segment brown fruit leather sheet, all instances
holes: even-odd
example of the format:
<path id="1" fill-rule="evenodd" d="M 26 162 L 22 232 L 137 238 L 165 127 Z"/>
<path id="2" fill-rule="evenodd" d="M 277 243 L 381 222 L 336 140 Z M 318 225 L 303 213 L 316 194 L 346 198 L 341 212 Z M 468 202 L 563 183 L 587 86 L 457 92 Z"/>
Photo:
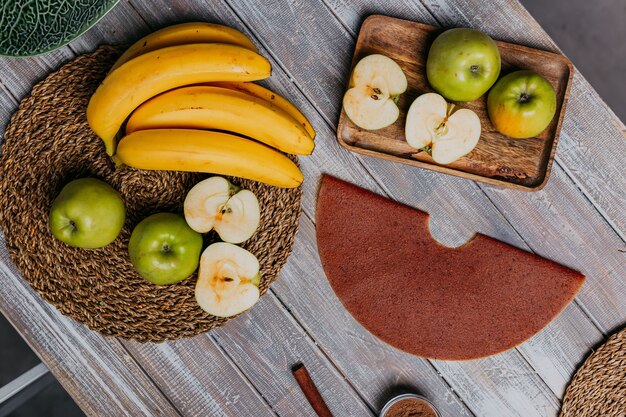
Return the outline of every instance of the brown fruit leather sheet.
<path id="1" fill-rule="evenodd" d="M 475 359 L 499 353 L 520 344 L 541 330 L 569 304 L 582 286 L 584 275 L 551 261 L 480 234 L 459 248 L 448 248 L 435 241 L 430 234 L 427 213 L 395 202 L 333 177 L 324 176 L 321 181 L 316 216 L 318 249 L 324 270 L 335 293 L 352 316 L 373 334 L 387 343 L 406 352 L 428 358 L 451 360 Z"/>

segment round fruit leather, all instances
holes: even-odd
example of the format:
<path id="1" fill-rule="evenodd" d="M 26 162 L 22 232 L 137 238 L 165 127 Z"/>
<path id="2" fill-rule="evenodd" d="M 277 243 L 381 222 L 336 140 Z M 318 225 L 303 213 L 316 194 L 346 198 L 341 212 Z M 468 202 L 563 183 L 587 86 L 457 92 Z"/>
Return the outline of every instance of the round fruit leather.
<path id="1" fill-rule="evenodd" d="M 323 176 L 317 206 L 317 240 L 321 261 L 329 281 L 338 297 L 353 317 L 372 333 L 390 345 L 412 354 L 433 359 L 462 360 L 484 357 L 510 349 L 537 333 L 561 312 L 575 296 L 584 281 L 584 276 L 561 265 L 480 234 L 459 248 L 447 248 L 432 239 L 428 225 L 428 214 L 385 198 L 335 178 Z"/>

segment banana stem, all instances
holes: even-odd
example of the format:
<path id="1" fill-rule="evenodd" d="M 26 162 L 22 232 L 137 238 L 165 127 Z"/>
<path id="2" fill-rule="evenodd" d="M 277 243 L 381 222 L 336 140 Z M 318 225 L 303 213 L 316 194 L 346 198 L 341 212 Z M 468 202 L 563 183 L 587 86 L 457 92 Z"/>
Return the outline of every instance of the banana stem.
<path id="1" fill-rule="evenodd" d="M 116 155 L 112 155 L 114 156 L 111 156 L 112 161 L 114 162 L 116 167 L 121 167 L 125 165 L 121 159 Z"/>

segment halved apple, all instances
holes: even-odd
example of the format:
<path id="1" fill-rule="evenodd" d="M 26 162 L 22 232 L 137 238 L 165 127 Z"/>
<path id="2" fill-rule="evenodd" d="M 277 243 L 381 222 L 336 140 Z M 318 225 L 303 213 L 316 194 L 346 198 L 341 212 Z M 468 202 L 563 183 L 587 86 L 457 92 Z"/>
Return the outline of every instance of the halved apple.
<path id="1" fill-rule="evenodd" d="M 229 243 L 219 242 L 211 245 L 206 248 L 201 256 L 197 283 L 195 289 L 195 298 L 200 307 L 209 314 L 220 317 L 230 317 L 240 313 L 250 308 L 259 300 L 260 294 L 258 286 L 260 281 L 259 262 L 253 254 L 244 249 Z"/>
<path id="2" fill-rule="evenodd" d="M 447 103 L 441 95 L 434 93 L 428 93 L 419 96 L 411 105 L 407 114 L 405 129 L 406 142 L 412 147 L 427 151 L 438 164 L 448 164 L 453 162 L 472 151 L 478 142 L 481 132 L 481 125 L 480 120 L 476 113 L 468 109 L 455 109 L 455 105 Z"/>
<path id="3" fill-rule="evenodd" d="M 364 129 L 371 130 L 381 129 L 394 123 L 398 118 L 400 113 L 396 103 L 400 94 L 404 93 L 407 88 L 407 79 L 399 65 L 391 59 L 383 55 L 375 54 L 364 57 L 359 61 L 353 70 L 348 90 L 344 96 L 343 107 L 347 115 L 353 123 Z"/>
<path id="4" fill-rule="evenodd" d="M 184 213 L 186 221 L 192 229 L 200 233 L 205 233 L 215 229 L 223 241 L 231 243 L 240 243 L 248 239 L 254 234 L 260 223 L 260 210 L 258 201 L 255 195 L 249 190 L 242 190 L 231 183 L 223 177 L 211 177 L 196 184 L 187 194 L 184 204 Z"/>

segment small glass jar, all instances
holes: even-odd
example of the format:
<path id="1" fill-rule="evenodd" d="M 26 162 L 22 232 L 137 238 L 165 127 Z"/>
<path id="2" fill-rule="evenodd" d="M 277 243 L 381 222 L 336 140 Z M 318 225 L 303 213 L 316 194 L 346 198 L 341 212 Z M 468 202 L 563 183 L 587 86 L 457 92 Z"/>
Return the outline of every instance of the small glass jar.
<path id="1" fill-rule="evenodd" d="M 436 417 L 441 417 L 441 415 L 437 409 L 432 402 L 431 402 L 426 398 L 420 395 L 414 394 L 403 394 L 392 398 L 385 405 L 380 413 L 380 417 L 386 417 L 386 414 L 393 405 L 403 400 L 408 399 L 416 399 L 421 401 L 431 407 Z"/>

